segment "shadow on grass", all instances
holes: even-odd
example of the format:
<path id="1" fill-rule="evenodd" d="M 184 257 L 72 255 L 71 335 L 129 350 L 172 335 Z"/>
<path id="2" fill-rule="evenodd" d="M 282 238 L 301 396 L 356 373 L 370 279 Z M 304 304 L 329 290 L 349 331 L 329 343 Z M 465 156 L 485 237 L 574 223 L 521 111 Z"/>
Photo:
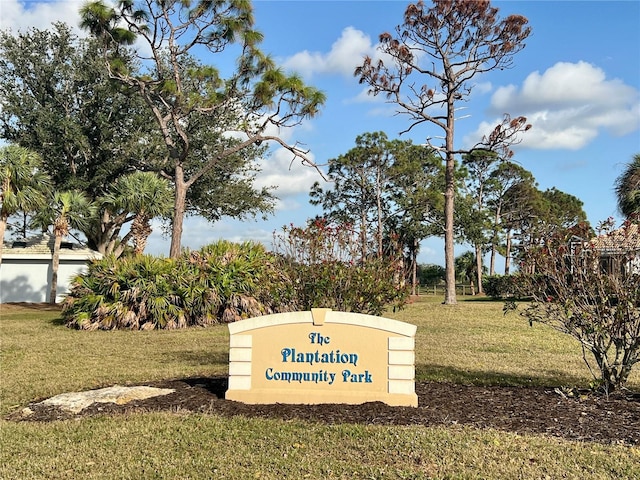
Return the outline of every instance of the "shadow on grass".
<path id="1" fill-rule="evenodd" d="M 474 302 L 503 303 L 506 301 L 525 302 L 529 302 L 533 299 L 530 297 L 493 297 L 486 295 L 461 295 L 459 294 L 455 297 L 458 303 Z M 421 302 L 428 303 L 443 303 L 444 299 L 444 295 L 421 294 L 418 296 L 412 296 L 408 303 L 417 303 Z"/>
<path id="2" fill-rule="evenodd" d="M 587 386 L 584 378 L 568 375 L 560 371 L 545 371 L 545 376 L 522 376 L 501 372 L 474 370 L 464 370 L 449 366 L 426 364 L 417 364 L 416 369 L 416 380 L 454 383 L 464 385 L 491 386 L 554 387 L 563 386 L 582 387 Z"/>
<path id="3" fill-rule="evenodd" d="M 469 302 L 480 303 L 478 302 L 485 303 L 503 303 L 505 300 L 496 298 L 488 296 L 482 295 L 480 296 L 457 296 L 458 302 L 471 303 Z"/>
<path id="4" fill-rule="evenodd" d="M 525 302 L 531 301 L 531 298 L 497 298 L 484 295 L 475 296 L 469 295 L 457 295 L 456 299 L 458 304 L 463 303 L 505 303 L 506 301 Z M 444 299 L 442 295 L 427 295 L 423 294 L 417 297 L 413 297 L 409 303 L 438 303 L 443 304 Z"/>
<path id="5" fill-rule="evenodd" d="M 459 301 L 467 302 L 490 303 L 520 302 L 530 302 L 532 299 L 529 297 L 518 297 L 498 298 L 487 296 L 468 296 L 464 297 L 458 297 Z"/>
<path id="6" fill-rule="evenodd" d="M 561 372 L 549 372 L 548 376 L 526 377 L 508 374 L 500 372 L 468 371 L 440 365 L 416 365 L 416 382 L 426 382 L 451 383 L 461 385 L 519 387 L 587 387 L 585 379 L 566 375 Z M 215 394 L 222 399 L 228 387 L 228 375 L 203 378 L 186 378 L 180 380 L 192 386 L 203 386 Z M 225 355 L 224 362 L 228 359 Z"/>
<path id="7" fill-rule="evenodd" d="M 50 320 L 49 321 L 50 324 L 54 326 L 64 326 L 66 325 L 65 320 L 63 317 L 57 317 Z"/>

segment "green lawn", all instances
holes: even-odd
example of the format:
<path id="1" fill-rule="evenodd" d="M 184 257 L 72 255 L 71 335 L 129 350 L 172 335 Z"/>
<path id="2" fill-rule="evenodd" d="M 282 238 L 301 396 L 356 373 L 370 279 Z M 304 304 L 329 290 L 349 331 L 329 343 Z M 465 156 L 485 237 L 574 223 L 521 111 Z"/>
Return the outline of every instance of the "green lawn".
<path id="1" fill-rule="evenodd" d="M 0 479 L 204 479 L 215 478 L 310 479 L 527 478 L 640 478 L 640 448 L 564 441 L 542 437 L 460 427 L 442 428 L 341 425 L 186 414 L 149 413 L 35 424 L 0 421 Z M 0 413 L 4 416 L 32 401 L 60 393 L 117 384 L 129 384 L 166 378 L 223 375 L 227 373 L 228 332 L 226 326 L 169 332 L 80 332 L 63 327 L 56 312 L 2 306 L 0 312 Z M 580 348 L 575 341 L 539 325 L 532 327 L 516 314 L 502 316 L 502 303 L 467 301 L 453 307 L 440 305 L 439 298 L 419 302 L 387 316 L 418 325 L 416 344 L 417 379 L 481 384 L 587 386 L 591 378 L 582 361 Z M 631 387 L 640 390 L 640 371 L 631 377 Z"/>

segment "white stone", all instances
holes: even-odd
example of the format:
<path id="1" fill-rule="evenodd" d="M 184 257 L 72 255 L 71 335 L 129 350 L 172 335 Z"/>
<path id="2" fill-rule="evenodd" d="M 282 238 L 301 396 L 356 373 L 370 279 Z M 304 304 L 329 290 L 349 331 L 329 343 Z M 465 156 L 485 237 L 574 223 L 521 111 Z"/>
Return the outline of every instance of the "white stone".
<path id="1" fill-rule="evenodd" d="M 126 404 L 135 400 L 140 400 L 173 393 L 175 389 L 164 389 L 145 386 L 141 386 L 127 387 L 115 385 L 116 386 L 81 392 L 73 392 L 60 394 L 40 402 L 41 405 L 55 406 L 75 414 L 80 412 L 94 403 L 114 403 L 120 405 Z"/>

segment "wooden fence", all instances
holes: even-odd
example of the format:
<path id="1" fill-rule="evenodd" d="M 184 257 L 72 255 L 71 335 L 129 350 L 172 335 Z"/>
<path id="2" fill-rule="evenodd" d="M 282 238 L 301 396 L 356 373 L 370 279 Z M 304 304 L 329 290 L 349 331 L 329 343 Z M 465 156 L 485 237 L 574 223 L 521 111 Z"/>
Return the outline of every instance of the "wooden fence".
<path id="1" fill-rule="evenodd" d="M 417 291 L 418 295 L 440 295 L 444 296 L 445 292 L 445 285 L 419 285 Z M 473 291 L 471 285 L 467 284 L 456 284 L 456 295 L 472 295 Z"/>

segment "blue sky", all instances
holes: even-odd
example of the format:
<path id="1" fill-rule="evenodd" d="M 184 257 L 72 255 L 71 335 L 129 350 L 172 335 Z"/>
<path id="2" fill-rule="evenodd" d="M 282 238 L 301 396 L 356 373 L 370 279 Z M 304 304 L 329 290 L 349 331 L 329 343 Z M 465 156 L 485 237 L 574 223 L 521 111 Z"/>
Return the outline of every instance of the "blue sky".
<path id="1" fill-rule="evenodd" d="M 640 1 L 522 1 L 494 1 L 502 17 L 516 13 L 527 17 L 533 32 L 523 50 L 514 57 L 514 68 L 479 77 L 456 132 L 456 145 L 465 146 L 494 125 L 506 113 L 526 116 L 533 127 L 515 149 L 514 160 L 533 173 L 541 189 L 555 187 L 581 199 L 592 226 L 611 216 L 620 221 L 612 185 L 634 155 L 640 152 Z M 266 36 L 261 47 L 286 69 L 300 73 L 308 83 L 324 91 L 328 102 L 319 117 L 283 134 L 290 140 L 305 143 L 314 159 L 319 165 L 351 149 L 359 134 L 384 130 L 389 138 L 411 139 L 416 143 L 424 143 L 426 137 L 440 134 L 427 125 L 400 137 L 398 133 L 408 127 L 406 118 L 394 115 L 394 106 L 367 95 L 352 73 L 365 55 L 375 56 L 378 35 L 400 24 L 407 1 L 290 1 L 260 0 L 254 2 L 257 28 Z M 317 172 L 293 162 L 284 151 L 275 150 L 262 163 L 261 185 L 278 185 L 278 211 L 266 222 L 222 220 L 212 226 L 197 218 L 187 219 L 182 245 L 195 248 L 220 238 L 261 241 L 269 246 L 273 231 L 290 222 L 299 225 L 320 212 L 308 203 L 308 189 L 314 181 L 321 179 Z M 80 0 L 41 1 L 0 0 L 0 29 L 47 28 L 51 22 L 61 20 L 77 26 Z M 443 264 L 443 241 L 436 238 L 423 241 L 420 262 Z M 169 242 L 156 227 L 146 251 L 167 255 Z M 456 255 L 463 253 L 468 247 L 457 246 Z"/>

